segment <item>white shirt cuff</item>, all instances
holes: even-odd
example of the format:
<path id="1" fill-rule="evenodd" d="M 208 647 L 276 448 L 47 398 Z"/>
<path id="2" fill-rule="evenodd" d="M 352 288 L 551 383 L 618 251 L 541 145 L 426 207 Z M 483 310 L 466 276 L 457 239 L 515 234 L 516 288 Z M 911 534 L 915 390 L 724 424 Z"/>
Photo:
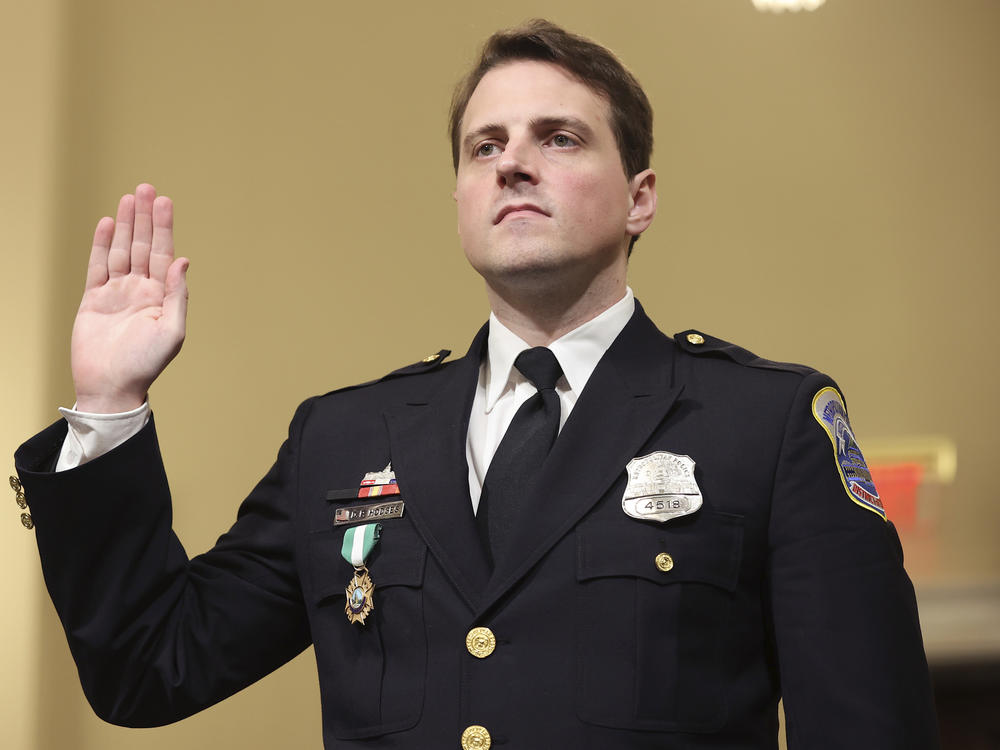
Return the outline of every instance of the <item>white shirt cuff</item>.
<path id="1" fill-rule="evenodd" d="M 139 432 L 148 422 L 150 415 L 150 408 L 148 401 L 136 409 L 126 412 L 111 414 L 100 414 L 81 412 L 60 406 L 59 410 L 68 423 L 68 429 L 55 470 L 59 472 L 78 467 L 111 451 Z"/>

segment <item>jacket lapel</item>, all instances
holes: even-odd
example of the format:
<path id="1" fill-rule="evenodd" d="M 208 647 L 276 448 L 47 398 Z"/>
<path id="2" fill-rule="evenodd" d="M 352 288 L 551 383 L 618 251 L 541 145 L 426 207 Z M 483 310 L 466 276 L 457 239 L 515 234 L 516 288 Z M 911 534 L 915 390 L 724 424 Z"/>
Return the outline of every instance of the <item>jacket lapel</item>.
<path id="1" fill-rule="evenodd" d="M 534 510 L 521 520 L 511 537 L 512 547 L 499 559 L 480 606 L 480 612 L 489 607 L 512 586 L 587 513 L 625 471 L 625 467 L 665 417 L 681 390 L 672 383 L 673 344 L 653 325 L 637 302 L 635 314 L 597 366 L 548 456 L 536 489 L 528 503 Z"/>
<path id="2" fill-rule="evenodd" d="M 475 609 L 489 577 L 488 561 L 476 527 L 469 494 L 466 443 L 469 416 L 478 380 L 480 362 L 486 343 L 487 326 L 483 326 L 465 357 L 450 364 L 440 373 L 441 379 L 429 396 L 386 409 L 385 416 L 390 442 L 391 457 L 408 514 L 442 568 L 471 608 Z"/>

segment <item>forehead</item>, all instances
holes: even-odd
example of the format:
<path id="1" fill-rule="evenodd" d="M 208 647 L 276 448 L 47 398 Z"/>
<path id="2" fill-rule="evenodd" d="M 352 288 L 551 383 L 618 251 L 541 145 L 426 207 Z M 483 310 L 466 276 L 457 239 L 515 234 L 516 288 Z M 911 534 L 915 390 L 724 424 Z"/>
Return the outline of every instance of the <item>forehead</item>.
<path id="1" fill-rule="evenodd" d="M 483 76 L 469 100 L 462 121 L 462 135 L 486 124 L 512 125 L 541 118 L 573 117 L 583 120 L 596 129 L 603 125 L 610 135 L 610 107 L 605 97 L 594 91 L 560 66 L 547 62 L 526 60 L 505 63 L 492 69 Z"/>

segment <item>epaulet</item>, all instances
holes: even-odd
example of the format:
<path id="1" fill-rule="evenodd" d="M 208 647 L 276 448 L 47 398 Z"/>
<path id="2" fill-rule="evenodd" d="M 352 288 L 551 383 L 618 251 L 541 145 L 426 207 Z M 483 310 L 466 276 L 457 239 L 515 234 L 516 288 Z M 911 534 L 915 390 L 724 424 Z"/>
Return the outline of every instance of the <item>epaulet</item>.
<path id="1" fill-rule="evenodd" d="M 773 361 L 762 358 L 750 351 L 724 340 L 716 338 L 697 330 L 690 329 L 674 335 L 674 341 L 682 350 L 697 356 L 711 356 L 722 357 L 745 366 L 767 369 L 790 371 L 805 375 L 815 372 L 812 368 L 800 364 Z"/>
<path id="2" fill-rule="evenodd" d="M 418 361 L 395 370 L 378 379 L 381 381 L 392 378 L 427 372 L 436 369 L 442 365 L 447 357 L 451 354 L 451 350 L 443 349 L 435 353 L 429 354 Z"/>
<path id="3" fill-rule="evenodd" d="M 443 349 L 429 355 L 416 362 L 397 369 L 375 379 L 338 388 L 323 394 L 325 396 L 352 391 L 370 386 L 388 380 L 411 375 L 433 371 L 441 366 L 446 358 L 451 354 L 451 350 Z"/>

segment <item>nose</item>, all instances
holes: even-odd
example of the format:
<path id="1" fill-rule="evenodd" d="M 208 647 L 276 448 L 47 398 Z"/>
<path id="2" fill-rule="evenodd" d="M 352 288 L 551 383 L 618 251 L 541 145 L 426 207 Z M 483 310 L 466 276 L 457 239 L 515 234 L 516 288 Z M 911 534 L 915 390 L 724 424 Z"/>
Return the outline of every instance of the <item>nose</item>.
<path id="1" fill-rule="evenodd" d="M 513 187 L 520 183 L 536 184 L 538 180 L 538 172 L 532 145 L 522 140 L 516 140 L 512 138 L 506 144 L 503 152 L 496 162 L 497 179 L 501 187 Z"/>

